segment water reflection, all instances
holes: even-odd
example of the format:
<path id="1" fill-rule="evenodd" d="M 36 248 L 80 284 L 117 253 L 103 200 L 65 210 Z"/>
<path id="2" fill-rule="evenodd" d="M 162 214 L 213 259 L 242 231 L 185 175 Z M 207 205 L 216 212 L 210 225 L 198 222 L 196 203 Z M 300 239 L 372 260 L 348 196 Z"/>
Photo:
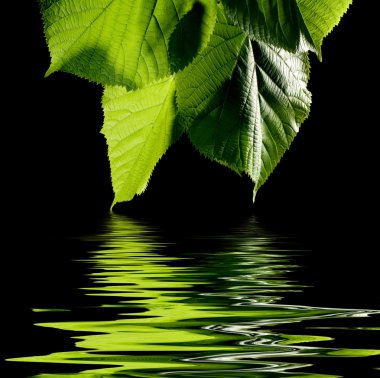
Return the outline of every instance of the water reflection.
<path id="1" fill-rule="evenodd" d="M 14 362 L 57 363 L 52 374 L 38 374 L 38 377 L 152 377 L 167 375 L 186 377 L 204 375 L 208 377 L 277 377 L 284 374 L 288 377 L 333 377 L 338 375 L 314 373 L 315 358 L 359 357 L 379 355 L 380 350 L 347 348 L 336 345 L 329 333 L 331 319 L 374 316 L 377 311 L 350 309 L 322 308 L 284 304 L 287 294 L 302 290 L 302 284 L 289 280 L 289 273 L 296 268 L 297 256 L 307 253 L 291 239 L 270 234 L 261 228 L 252 220 L 242 227 L 223 235 L 200 234 L 176 239 L 150 226 L 122 216 L 113 215 L 107 220 L 101 233 L 84 237 L 88 258 L 77 260 L 88 274 L 90 285 L 81 288 L 82 295 L 94 297 L 97 303 L 85 312 L 88 320 L 67 321 L 59 318 L 66 306 L 62 302 L 62 309 L 36 308 L 35 313 L 55 312 L 59 321 L 38 323 L 37 327 L 47 327 L 66 332 L 75 339 L 75 351 L 55 351 L 48 355 L 13 358 Z M 77 373 L 65 374 L 60 372 L 60 364 L 78 365 Z"/>

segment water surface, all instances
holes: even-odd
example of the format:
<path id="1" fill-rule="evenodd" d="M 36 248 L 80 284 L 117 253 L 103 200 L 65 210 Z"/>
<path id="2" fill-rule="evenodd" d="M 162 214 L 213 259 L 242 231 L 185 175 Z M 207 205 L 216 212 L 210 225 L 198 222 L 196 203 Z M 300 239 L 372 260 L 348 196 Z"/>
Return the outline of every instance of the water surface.
<path id="1" fill-rule="evenodd" d="M 296 237 L 271 232 L 251 216 L 229 228 L 212 227 L 189 231 L 177 226 L 175 230 L 119 215 L 111 215 L 89 233 L 67 236 L 62 240 L 52 239 L 49 249 L 54 258 L 40 271 L 39 284 L 33 288 L 39 292 L 29 298 L 30 316 L 17 320 L 28 327 L 26 346 L 7 354 L 6 366 L 9 377 L 76 377 L 80 378 L 117 377 L 259 377 L 373 377 L 380 376 L 380 311 L 376 303 L 370 308 L 353 308 L 310 305 L 306 295 L 312 282 L 301 274 L 311 253 Z"/>

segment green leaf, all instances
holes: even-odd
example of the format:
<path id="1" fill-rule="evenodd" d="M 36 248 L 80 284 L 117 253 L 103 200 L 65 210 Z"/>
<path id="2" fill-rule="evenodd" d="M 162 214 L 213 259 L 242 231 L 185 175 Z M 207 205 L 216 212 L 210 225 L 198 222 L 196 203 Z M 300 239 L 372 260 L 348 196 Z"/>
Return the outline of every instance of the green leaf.
<path id="1" fill-rule="evenodd" d="M 320 53 L 323 40 L 339 22 L 344 13 L 345 13 L 352 2 L 352 0 L 296 0 L 301 14 L 305 24 L 316 48 Z"/>
<path id="2" fill-rule="evenodd" d="M 239 28 L 218 21 L 208 49 L 204 50 L 196 60 L 177 76 L 177 102 L 191 141 L 202 154 L 229 167 L 240 174 L 247 173 L 255 183 L 254 194 L 263 185 L 278 163 L 296 135 L 303 120 L 308 116 L 311 98 L 307 88 L 309 69 L 308 57 L 305 53 L 293 54 L 285 50 L 251 40 L 247 35 L 239 33 Z M 233 43 L 234 49 L 225 47 L 232 41 L 239 41 Z M 219 60 L 220 55 L 226 60 Z"/>
<path id="3" fill-rule="evenodd" d="M 128 91 L 122 87 L 113 86 L 105 88 L 103 103 L 105 121 L 102 131 L 106 138 L 108 146 L 108 152 L 111 168 L 112 183 L 115 196 L 113 204 L 124 201 L 129 201 L 137 194 L 143 193 L 156 164 L 172 143 L 175 135 L 175 85 L 174 76 L 162 80 L 135 91 Z"/>
<path id="4" fill-rule="evenodd" d="M 142 86 L 170 74 L 170 64 L 168 47 L 171 34 L 178 24 L 183 16 L 191 10 L 196 0 L 47 0 L 39 1 L 44 21 L 46 39 L 47 39 L 52 60 L 47 75 L 58 70 L 72 73 L 104 85 L 122 85 L 132 89 Z M 211 0 L 206 2 L 210 9 L 206 13 L 210 15 L 206 23 L 212 31 L 212 7 L 215 7 L 215 0 Z M 207 28 L 204 28 L 204 38 L 207 39 Z"/>
<path id="5" fill-rule="evenodd" d="M 263 185 L 286 151 L 309 113 L 311 97 L 307 89 L 309 66 L 307 51 L 312 50 L 321 55 L 322 42 L 348 8 L 352 0 L 89 0 L 38 0 L 43 18 L 45 34 L 51 57 L 51 65 L 46 75 L 58 70 L 68 72 L 106 86 L 103 101 L 105 120 L 103 131 L 108 143 L 115 203 L 130 200 L 145 189 L 155 165 L 170 145 L 185 128 L 192 142 L 201 153 L 241 174 L 247 174 L 255 184 L 254 193 Z"/>
<path id="6" fill-rule="evenodd" d="M 352 0 L 252 0 L 248 1 L 236 0 L 223 0 L 227 12 L 235 24 L 240 26 L 244 30 L 253 38 L 263 42 L 287 49 L 292 52 L 314 50 L 321 57 L 321 47 L 323 39 L 339 21 L 342 16 L 346 11 Z"/>

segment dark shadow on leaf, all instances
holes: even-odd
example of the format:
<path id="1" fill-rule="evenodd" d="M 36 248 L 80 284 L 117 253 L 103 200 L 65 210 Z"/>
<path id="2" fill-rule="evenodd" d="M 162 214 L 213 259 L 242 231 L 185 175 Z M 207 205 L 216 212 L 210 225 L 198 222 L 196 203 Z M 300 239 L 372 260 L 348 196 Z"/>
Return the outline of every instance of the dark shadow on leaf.
<path id="1" fill-rule="evenodd" d="M 173 71 L 177 71 L 182 69 L 192 61 L 198 53 L 201 46 L 202 24 L 205 14 L 205 9 L 203 5 L 197 2 L 189 12 L 180 20 L 170 38 L 169 47 L 170 63 Z"/>
<path id="2" fill-rule="evenodd" d="M 137 86 L 135 81 L 127 80 L 122 73 L 117 73 L 115 70 L 115 63 L 107 56 L 107 52 L 103 49 L 99 47 L 90 47 L 79 52 L 79 53 L 63 64 L 60 70 L 69 73 L 74 74 L 82 78 L 88 79 L 89 81 L 99 83 L 103 85 L 121 85 L 126 87 L 129 89 L 136 89 Z"/>

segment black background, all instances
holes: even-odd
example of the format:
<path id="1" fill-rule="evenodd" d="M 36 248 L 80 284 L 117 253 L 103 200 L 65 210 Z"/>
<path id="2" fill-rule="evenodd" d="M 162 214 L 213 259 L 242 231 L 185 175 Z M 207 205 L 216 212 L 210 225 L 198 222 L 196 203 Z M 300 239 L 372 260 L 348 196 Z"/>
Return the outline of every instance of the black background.
<path id="1" fill-rule="evenodd" d="M 270 227 L 290 230 L 322 254 L 326 254 L 333 269 L 338 269 L 343 260 L 354 269 L 363 264 L 362 278 L 368 279 L 368 269 L 377 269 L 373 258 L 376 254 L 378 192 L 377 173 L 377 96 L 371 91 L 377 86 L 376 61 L 370 52 L 373 47 L 366 23 L 368 11 L 364 2 L 356 0 L 340 23 L 324 41 L 322 62 L 311 56 L 311 78 L 309 86 L 313 96 L 311 113 L 291 147 L 268 181 L 260 190 L 254 206 L 251 199 L 252 185 L 247 178 L 242 178 L 227 169 L 200 156 L 184 138 L 171 148 L 157 166 L 146 192 L 129 203 L 116 207 L 116 211 L 139 216 L 149 216 L 190 222 L 212 221 L 214 214 L 220 222 L 242 214 L 254 214 Z M 55 73 L 44 79 L 50 62 L 37 2 L 27 1 L 15 4 L 14 14 L 18 14 L 17 27 L 7 26 L 4 34 L 3 74 L 5 85 L 3 92 L 2 149 L 4 204 L 10 233 L 58 230 L 89 217 L 100 217 L 108 212 L 113 198 L 105 140 L 100 133 L 102 124 L 101 87 L 65 73 Z"/>
<path id="2" fill-rule="evenodd" d="M 129 203 L 114 210 L 135 216 L 170 222 L 180 231 L 195 224 L 225 224 L 236 218 L 254 215 L 270 229 L 294 233 L 314 251 L 303 270 L 298 273 L 318 288 L 307 291 L 308 303 L 335 306 L 359 307 L 374 306 L 379 295 L 378 254 L 378 130 L 377 60 L 371 53 L 375 45 L 367 26 L 368 12 L 365 1 L 355 0 L 341 22 L 325 40 L 323 47 L 323 63 L 311 55 L 311 77 L 309 87 L 313 96 L 311 113 L 291 147 L 268 181 L 260 190 L 253 206 L 251 201 L 252 185 L 248 179 L 239 177 L 227 169 L 201 157 L 184 138 L 171 148 L 157 166 L 146 192 Z M 86 222 L 100 219 L 108 213 L 113 198 L 105 140 L 100 133 L 102 124 L 101 87 L 68 74 L 59 73 L 43 78 L 50 62 L 37 1 L 22 1 L 11 4 L 13 9 L 3 15 L 9 17 L 9 23 L 4 22 L 2 57 L 2 120 L 1 124 L 3 237 L 2 266 L 5 281 L 3 295 L 9 294 L 9 329 L 8 349 L 14 344 L 19 356 L 19 341 L 26 331 L 15 321 L 27 312 L 30 294 L 46 284 L 38 281 L 38 272 L 44 272 L 43 259 L 54 260 L 53 249 L 62 248 L 51 235 L 63 235 L 77 225 L 79 229 L 86 229 Z M 45 245 L 37 251 L 44 238 Z"/>

